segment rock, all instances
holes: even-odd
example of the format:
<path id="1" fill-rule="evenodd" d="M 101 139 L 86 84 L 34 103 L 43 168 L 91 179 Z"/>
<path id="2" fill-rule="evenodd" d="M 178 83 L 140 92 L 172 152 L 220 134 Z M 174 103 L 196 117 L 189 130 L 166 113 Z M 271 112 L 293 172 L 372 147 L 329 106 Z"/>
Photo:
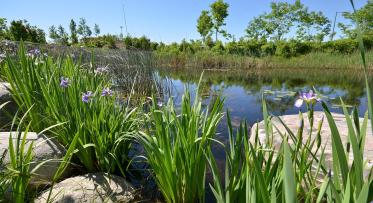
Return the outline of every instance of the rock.
<path id="1" fill-rule="evenodd" d="M 314 125 L 312 131 L 311 139 L 314 139 L 317 133 L 318 124 L 320 120 L 324 117 L 323 124 L 321 130 L 321 147 L 326 146 L 325 151 L 325 160 L 328 167 L 331 167 L 332 161 L 332 139 L 329 125 L 324 112 L 320 111 L 314 111 Z M 365 142 L 364 155 L 364 160 L 367 161 L 367 171 L 370 167 L 373 162 L 373 138 L 370 120 L 368 120 L 368 126 L 366 138 Z M 345 148 L 348 138 L 348 128 L 345 117 L 343 114 L 332 113 L 334 120 L 339 131 L 342 142 Z M 281 120 L 287 125 L 294 134 L 296 134 L 300 124 L 299 114 L 295 115 L 288 115 L 280 116 Z M 258 133 L 258 138 L 262 144 L 266 139 L 264 124 L 264 121 L 255 124 L 254 124 L 251 131 L 250 141 L 254 142 L 256 136 L 256 132 L 257 124 L 259 128 Z M 278 150 L 282 142 L 282 138 L 274 126 L 273 128 L 273 147 Z M 308 120 L 307 113 L 303 113 L 304 122 L 303 143 L 308 139 L 308 135 L 310 131 L 310 126 Z M 280 122 L 278 118 L 272 118 L 272 124 L 277 127 L 282 134 L 288 134 L 284 127 Z M 353 159 L 352 149 L 350 149 L 349 158 L 349 163 L 351 163 Z M 360 125 L 362 122 L 364 118 L 360 118 Z M 290 139 L 289 141 L 290 145 L 291 143 Z M 321 149 L 320 151 L 319 156 L 321 153 Z"/>
<path id="2" fill-rule="evenodd" d="M 27 135 L 26 150 L 32 141 L 34 142 L 33 147 L 33 157 L 32 162 L 33 162 L 30 166 L 30 171 L 34 169 L 37 165 L 46 160 L 50 160 L 45 163 L 39 168 L 35 172 L 31 178 L 30 183 L 32 187 L 37 187 L 41 185 L 46 185 L 50 183 L 54 175 L 60 164 L 60 159 L 64 156 L 66 151 L 64 147 L 61 145 L 54 139 L 49 138 L 43 134 L 39 135 L 34 132 L 28 132 Z M 0 155 L 2 155 L 5 151 L 9 149 L 9 140 L 10 132 L 0 132 Z M 7 152 L 2 167 L 10 163 L 9 156 L 9 152 Z M 16 144 L 18 132 L 12 132 L 13 143 Z M 66 170 L 64 176 L 68 174 L 69 170 Z M 23 138 L 23 132 L 21 136 Z"/>
<path id="3" fill-rule="evenodd" d="M 10 88 L 10 84 L 6 82 L 0 82 L 0 101 L 3 101 L 11 99 L 11 95 L 9 90 Z"/>
<path id="4" fill-rule="evenodd" d="M 93 174 L 86 174 L 86 175 L 69 178 L 55 185 L 52 190 L 51 197 L 52 202 L 66 203 L 75 202 L 131 202 L 134 198 L 134 190 L 132 186 L 124 179 L 118 176 L 113 175 L 109 175 L 105 173 L 95 173 Z M 50 189 L 46 189 L 34 202 L 47 202 L 48 194 L 49 196 Z"/>

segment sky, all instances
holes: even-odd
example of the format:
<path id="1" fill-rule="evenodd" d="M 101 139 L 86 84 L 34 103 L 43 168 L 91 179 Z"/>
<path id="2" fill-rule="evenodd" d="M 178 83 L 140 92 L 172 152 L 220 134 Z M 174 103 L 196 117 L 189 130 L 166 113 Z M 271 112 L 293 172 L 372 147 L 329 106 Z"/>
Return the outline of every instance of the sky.
<path id="1" fill-rule="evenodd" d="M 215 0 L 104 0 L 0 0 L 0 17 L 8 19 L 8 23 L 12 20 L 24 19 L 28 20 L 30 24 L 41 28 L 48 33 L 48 28 L 52 25 L 62 25 L 68 30 L 69 21 L 73 18 L 77 23 L 82 16 L 86 19 L 88 24 L 92 27 L 96 23 L 100 26 L 101 34 L 120 34 L 121 30 L 119 26 L 123 26 L 123 33 L 126 34 L 124 26 L 123 7 L 125 12 L 128 33 L 132 36 L 140 37 L 144 35 L 155 41 L 161 41 L 168 43 L 180 41 L 183 39 L 199 39 L 201 38 L 196 29 L 196 22 L 202 10 L 209 9 L 209 5 Z M 269 5 L 272 0 L 226 0 L 229 4 L 229 15 L 226 20 L 226 28 L 228 32 L 234 35 L 237 39 L 245 35 L 245 30 L 249 21 L 254 17 L 270 10 Z M 349 0 L 301 0 L 311 11 L 322 11 L 329 19 L 333 20 L 336 12 L 352 11 Z M 365 4 L 368 0 L 355 0 L 356 7 L 359 8 Z M 342 16 L 338 16 L 337 22 L 345 22 Z M 282 0 L 293 3 L 296 0 Z"/>

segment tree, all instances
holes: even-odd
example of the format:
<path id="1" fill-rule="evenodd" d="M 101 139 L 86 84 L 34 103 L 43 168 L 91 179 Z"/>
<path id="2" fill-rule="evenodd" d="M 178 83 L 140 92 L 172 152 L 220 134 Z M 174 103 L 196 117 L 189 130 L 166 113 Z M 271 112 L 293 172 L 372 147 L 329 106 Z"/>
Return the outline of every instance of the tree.
<path id="1" fill-rule="evenodd" d="M 370 0 L 361 8 L 356 11 L 356 13 L 352 13 L 346 12 L 343 13 L 344 18 L 348 19 L 349 20 L 353 23 L 358 23 L 363 34 L 367 35 L 369 34 L 373 35 L 373 0 Z M 347 24 L 339 23 L 338 26 L 341 29 L 345 36 L 352 38 L 356 38 L 356 31 L 354 28 L 355 26 L 350 25 L 352 24 Z"/>
<path id="2" fill-rule="evenodd" d="M 55 42 L 57 42 L 60 37 L 55 26 L 53 24 L 50 28 L 49 26 L 49 38 L 50 38 Z"/>
<path id="3" fill-rule="evenodd" d="M 297 39 L 304 41 L 311 41 L 311 40 L 320 42 L 324 40 L 325 36 L 329 35 L 331 30 L 331 26 L 330 21 L 322 12 L 308 12 L 307 9 L 303 12 L 296 16 L 299 18 L 297 19 L 298 23 L 298 28 L 296 32 L 297 34 Z"/>
<path id="4" fill-rule="evenodd" d="M 5 18 L 0 18 L 0 39 L 2 39 L 6 38 L 7 30 L 7 25 L 6 27 L 7 22 Z"/>
<path id="5" fill-rule="evenodd" d="M 271 2 L 271 12 L 262 14 L 250 21 L 246 31 L 248 38 L 257 40 L 262 39 L 270 39 L 275 41 L 279 41 L 285 38 L 285 37 L 296 25 L 296 38 L 302 41 L 308 41 L 313 40 L 318 41 L 322 41 L 326 35 L 330 34 L 330 21 L 323 13 L 314 11 L 310 12 L 299 0 L 296 0 L 294 4 L 292 4 L 285 2 Z"/>
<path id="6" fill-rule="evenodd" d="M 72 19 L 71 19 L 69 27 L 70 29 L 70 39 L 72 44 L 74 44 L 78 43 L 78 35 L 75 21 Z"/>
<path id="7" fill-rule="evenodd" d="M 229 36 L 229 35 L 225 30 L 221 29 L 221 27 L 226 25 L 224 21 L 225 21 L 225 18 L 229 15 L 228 12 L 229 4 L 224 2 L 223 0 L 218 0 L 216 1 L 210 5 L 212 17 L 213 25 L 213 27 L 215 31 L 215 41 L 219 40 L 218 39 L 218 33 L 222 34 L 225 37 Z"/>
<path id="8" fill-rule="evenodd" d="M 210 35 L 211 30 L 213 26 L 212 20 L 210 14 L 209 16 L 209 12 L 205 10 L 203 10 L 197 21 L 197 29 L 200 34 L 202 37 L 204 42 L 206 41 L 206 37 Z"/>
<path id="9" fill-rule="evenodd" d="M 18 20 L 16 21 L 12 20 L 14 21 L 11 21 L 9 30 L 10 32 L 11 37 L 12 35 L 12 40 L 19 41 L 24 40 L 25 42 L 28 38 L 28 35 L 26 27 L 27 26 L 23 25 L 27 23 L 27 21 Z"/>
<path id="10" fill-rule="evenodd" d="M 59 43 L 64 45 L 68 45 L 69 41 L 68 43 L 69 38 L 68 34 L 62 26 L 63 25 L 59 25 L 58 30 L 59 39 Z"/>
<path id="11" fill-rule="evenodd" d="M 96 38 L 100 33 L 100 29 L 98 24 L 94 24 L 94 31 Z"/>
<path id="12" fill-rule="evenodd" d="M 270 34 L 271 34 L 269 30 L 267 28 L 267 22 L 265 19 L 265 15 L 261 15 L 257 17 L 250 21 L 248 26 L 245 31 L 246 31 L 247 35 L 246 36 L 250 39 L 258 40 L 262 39 L 266 39 L 269 38 Z"/>
<path id="13" fill-rule="evenodd" d="M 80 18 L 77 33 L 83 37 L 83 39 L 84 39 L 92 35 L 92 32 L 90 28 L 86 23 L 86 20 L 84 18 Z"/>
<path id="14" fill-rule="evenodd" d="M 44 43 L 46 42 L 44 30 L 40 29 L 35 26 L 31 26 L 26 20 L 18 20 L 16 21 L 11 21 L 9 29 L 9 38 L 16 41 L 22 41 L 20 40 L 27 41 L 37 43 Z"/>

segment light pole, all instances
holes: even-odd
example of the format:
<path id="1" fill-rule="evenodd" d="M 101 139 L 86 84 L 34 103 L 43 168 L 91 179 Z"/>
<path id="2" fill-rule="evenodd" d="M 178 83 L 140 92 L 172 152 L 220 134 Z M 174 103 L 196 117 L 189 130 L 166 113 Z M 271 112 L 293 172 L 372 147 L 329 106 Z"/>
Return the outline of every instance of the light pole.
<path id="1" fill-rule="evenodd" d="M 330 37 L 330 41 L 332 41 L 335 34 L 335 28 L 337 17 L 338 14 L 341 13 L 345 13 L 343 12 L 337 12 L 336 11 L 334 20 L 333 25 L 332 32 Z"/>

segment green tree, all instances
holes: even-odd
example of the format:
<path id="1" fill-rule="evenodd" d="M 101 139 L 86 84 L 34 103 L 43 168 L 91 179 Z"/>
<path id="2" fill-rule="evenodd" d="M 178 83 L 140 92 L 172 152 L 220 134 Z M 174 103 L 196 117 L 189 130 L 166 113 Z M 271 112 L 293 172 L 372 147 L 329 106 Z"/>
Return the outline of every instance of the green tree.
<path id="1" fill-rule="evenodd" d="M 50 28 L 49 26 L 49 38 L 50 38 L 55 42 L 57 43 L 59 41 L 57 40 L 61 38 L 60 37 L 55 26 L 53 24 Z"/>
<path id="2" fill-rule="evenodd" d="M 311 40 L 320 42 L 324 40 L 325 36 L 329 35 L 331 30 L 331 26 L 330 21 L 322 12 L 314 12 L 316 11 L 309 12 L 306 8 L 305 10 L 300 12 L 297 16 L 298 26 L 297 25 L 298 28 L 296 32 L 297 36 L 297 39 L 304 41 L 311 41 Z"/>
<path id="3" fill-rule="evenodd" d="M 28 37 L 28 34 L 26 26 L 24 24 L 28 23 L 26 22 L 28 21 L 16 20 L 18 21 L 13 20 L 10 24 L 9 30 L 12 40 L 19 41 L 23 40 L 26 41 L 27 41 Z"/>
<path id="4" fill-rule="evenodd" d="M 74 44 L 78 43 L 78 35 L 75 21 L 72 19 L 71 19 L 69 27 L 70 29 L 70 39 L 72 44 Z"/>
<path id="5" fill-rule="evenodd" d="M 343 14 L 344 18 L 348 19 L 349 20 L 353 23 L 359 23 L 362 33 L 366 35 L 373 35 L 373 0 L 370 0 L 361 8 L 357 10 L 355 14 L 354 13 L 344 12 Z M 355 28 L 351 24 L 347 24 L 339 23 L 338 26 L 341 29 L 345 36 L 352 38 L 356 38 L 356 32 Z"/>
<path id="6" fill-rule="evenodd" d="M 68 45 L 69 43 L 69 36 L 68 34 L 62 26 L 63 25 L 59 25 L 58 30 L 57 28 L 59 37 L 59 43 L 63 45 Z"/>
<path id="7" fill-rule="evenodd" d="M 206 41 L 206 37 L 209 36 L 213 27 L 213 25 L 211 17 L 209 14 L 209 12 L 205 10 L 203 10 L 197 21 L 197 29 L 200 34 L 202 37 L 204 42 Z"/>
<path id="8" fill-rule="evenodd" d="M 94 24 L 94 33 L 96 37 L 100 34 L 100 29 L 98 24 Z"/>
<path id="9" fill-rule="evenodd" d="M 270 37 L 271 32 L 268 28 L 266 18 L 264 14 L 257 17 L 254 17 L 254 19 L 250 21 L 248 26 L 245 31 L 246 31 L 246 36 L 250 39 L 258 40 L 262 39 L 266 39 Z"/>
<path id="10" fill-rule="evenodd" d="M 83 40 L 84 39 L 92 35 L 92 32 L 90 28 L 87 24 L 85 18 L 80 18 L 78 28 L 77 33 L 82 36 Z"/>
<path id="11" fill-rule="evenodd" d="M 223 0 L 218 0 L 216 1 L 210 5 L 212 17 L 213 25 L 213 27 L 215 31 L 215 41 L 219 40 L 218 39 L 218 33 L 222 34 L 225 37 L 229 37 L 230 35 L 224 30 L 221 27 L 226 25 L 224 21 L 225 21 L 225 18 L 229 15 L 228 12 L 229 4 L 224 2 Z"/>
<path id="12" fill-rule="evenodd" d="M 7 22 L 5 18 L 0 18 L 0 39 L 2 39 L 6 38 L 7 30 Z"/>
<path id="13" fill-rule="evenodd" d="M 11 21 L 8 36 L 9 34 L 9 39 L 17 41 L 24 40 L 22 41 L 27 41 L 37 43 L 44 43 L 46 42 L 44 30 L 40 29 L 35 26 L 31 26 L 26 20 L 18 20 L 16 21 Z"/>
<path id="14" fill-rule="evenodd" d="M 285 2 L 273 2 L 270 4 L 271 12 L 262 14 L 250 21 L 248 26 L 246 29 L 246 36 L 250 39 L 260 40 L 265 39 L 270 39 L 276 41 L 283 40 L 288 33 L 293 29 L 295 29 L 297 39 L 304 41 L 308 41 L 313 40 L 318 41 L 322 41 L 326 35 L 330 34 L 330 20 L 321 12 L 309 11 L 307 7 L 298 0 L 296 0 L 294 4 L 292 4 Z"/>

